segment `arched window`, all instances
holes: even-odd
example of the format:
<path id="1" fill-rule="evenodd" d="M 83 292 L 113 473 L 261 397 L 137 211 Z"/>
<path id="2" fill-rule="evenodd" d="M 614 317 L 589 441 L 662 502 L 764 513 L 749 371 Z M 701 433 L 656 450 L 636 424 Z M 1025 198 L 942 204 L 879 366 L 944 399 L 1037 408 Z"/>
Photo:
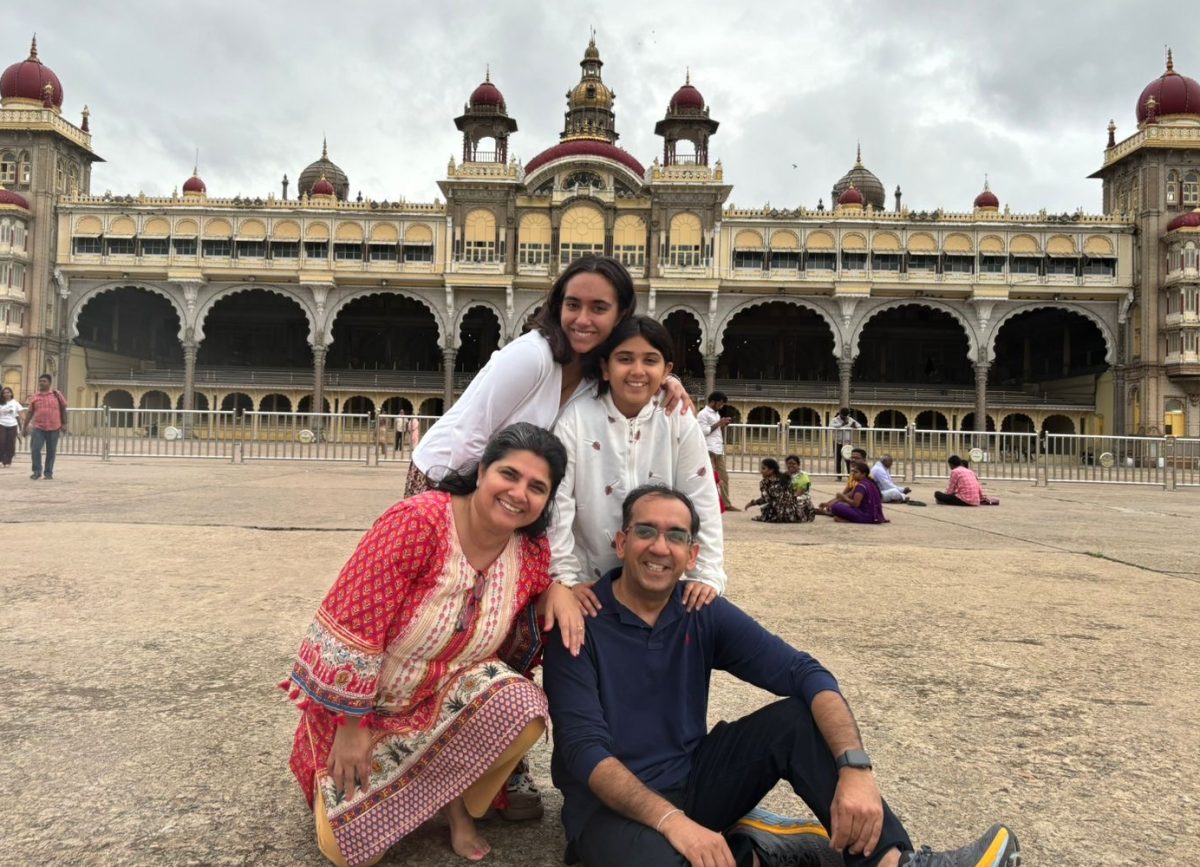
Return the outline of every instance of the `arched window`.
<path id="1" fill-rule="evenodd" d="M 23 185 L 30 185 L 32 175 L 30 154 L 27 150 L 21 153 L 19 161 L 19 183 Z"/>
<path id="2" fill-rule="evenodd" d="M 495 242 L 496 222 L 492 212 L 484 209 L 476 209 L 468 213 L 465 218 L 465 225 L 463 251 L 463 260 L 470 262 L 490 262 L 494 260 L 496 246 Z"/>
<path id="3" fill-rule="evenodd" d="M 551 241 L 551 225 L 548 217 L 540 213 L 529 213 L 522 217 L 519 226 L 518 265 L 544 266 L 549 264 Z"/>
<path id="4" fill-rule="evenodd" d="M 1179 174 L 1174 170 L 1168 171 L 1165 194 L 1165 201 L 1169 205 L 1178 203 L 1178 195 L 1177 193 L 1179 181 Z"/>
<path id="5" fill-rule="evenodd" d="M 16 155 L 11 152 L 0 153 L 0 183 L 7 184 L 15 184 L 17 173 L 17 165 Z"/>
<path id="6" fill-rule="evenodd" d="M 1195 206 L 1200 204 L 1200 176 L 1195 172 L 1188 172 L 1184 179 L 1182 201 L 1185 206 Z"/>
<path id="7" fill-rule="evenodd" d="M 613 251 L 615 257 L 628 267 L 632 269 L 639 269 L 645 266 L 646 235 L 646 224 L 641 218 L 635 215 L 624 215 L 616 219 L 613 227 L 614 243 Z"/>
<path id="8" fill-rule="evenodd" d="M 584 255 L 600 255 L 604 253 L 605 228 L 603 215 L 595 209 L 584 205 L 576 205 L 563 214 L 560 225 L 559 236 L 560 264 L 565 265 Z"/>
<path id="9" fill-rule="evenodd" d="M 699 218 L 692 213 L 680 213 L 671 218 L 668 260 L 670 265 L 678 267 L 689 267 L 703 265 L 702 230 Z"/>

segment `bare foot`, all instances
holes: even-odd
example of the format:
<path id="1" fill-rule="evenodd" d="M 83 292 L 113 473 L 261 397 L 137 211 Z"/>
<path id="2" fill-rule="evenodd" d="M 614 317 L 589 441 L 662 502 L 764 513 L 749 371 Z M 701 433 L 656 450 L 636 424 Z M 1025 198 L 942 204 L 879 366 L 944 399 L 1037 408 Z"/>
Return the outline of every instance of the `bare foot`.
<path id="1" fill-rule="evenodd" d="M 452 850 L 461 857 L 471 861 L 480 861 L 490 853 L 490 846 L 477 830 L 474 821 L 467 812 L 461 796 L 448 804 L 443 812 L 449 824 Z"/>

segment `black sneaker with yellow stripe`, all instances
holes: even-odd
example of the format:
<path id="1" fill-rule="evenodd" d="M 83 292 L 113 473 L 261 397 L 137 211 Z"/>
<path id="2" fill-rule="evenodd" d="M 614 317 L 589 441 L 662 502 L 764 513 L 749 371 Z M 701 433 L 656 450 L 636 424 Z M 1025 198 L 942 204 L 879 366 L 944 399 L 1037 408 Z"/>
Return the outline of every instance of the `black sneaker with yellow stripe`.
<path id="1" fill-rule="evenodd" d="M 755 848 L 764 867 L 844 867 L 844 861 L 840 853 L 830 848 L 827 830 L 813 818 L 803 820 L 781 816 L 757 807 L 736 822 L 726 836 L 745 835 Z"/>

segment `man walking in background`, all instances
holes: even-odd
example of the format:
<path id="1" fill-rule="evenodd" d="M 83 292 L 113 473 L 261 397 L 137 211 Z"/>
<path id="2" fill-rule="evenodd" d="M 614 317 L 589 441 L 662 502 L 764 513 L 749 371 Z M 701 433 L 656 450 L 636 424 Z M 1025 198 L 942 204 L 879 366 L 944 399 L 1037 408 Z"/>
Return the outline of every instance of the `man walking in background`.
<path id="1" fill-rule="evenodd" d="M 836 480 L 841 481 L 844 463 L 848 465 L 848 460 L 842 456 L 843 447 L 852 443 L 853 439 L 853 431 L 862 427 L 855 417 L 851 417 L 849 408 L 843 406 L 831 421 L 830 426 L 834 432 L 834 448 Z"/>
<path id="2" fill-rule="evenodd" d="M 728 477 L 724 460 L 724 430 L 733 420 L 720 414 L 727 401 L 727 397 L 723 392 L 715 391 L 708 395 L 706 407 L 698 413 L 697 418 L 706 441 L 706 446 L 714 472 L 717 474 L 721 502 L 724 511 L 741 511 L 734 507 L 729 496 Z"/>
<path id="3" fill-rule="evenodd" d="M 26 400 L 25 433 L 31 436 L 32 479 L 37 480 L 43 477 L 42 451 L 44 446 L 46 453 L 44 476 L 47 480 L 53 479 L 57 446 L 60 434 L 67 427 L 66 400 L 60 391 L 52 388 L 52 377 L 48 372 L 38 378 L 38 391 Z"/>

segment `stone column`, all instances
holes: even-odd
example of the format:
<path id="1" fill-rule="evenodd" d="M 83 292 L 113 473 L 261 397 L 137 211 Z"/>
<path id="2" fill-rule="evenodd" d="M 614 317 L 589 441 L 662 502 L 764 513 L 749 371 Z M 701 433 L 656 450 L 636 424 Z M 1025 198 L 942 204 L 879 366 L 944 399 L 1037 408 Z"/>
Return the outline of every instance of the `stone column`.
<path id="1" fill-rule="evenodd" d="M 1118 363 L 1113 368 L 1114 377 L 1113 412 L 1113 418 L 1109 430 L 1104 431 L 1110 435 L 1123 436 L 1126 432 L 1126 403 L 1127 399 L 1126 388 L 1126 370 L 1125 365 Z"/>
<path id="2" fill-rule="evenodd" d="M 706 401 L 707 395 L 716 390 L 716 380 L 717 364 L 719 356 L 716 354 L 704 355 L 705 389 L 705 394 L 700 397 Z"/>
<path id="3" fill-rule="evenodd" d="M 195 340 L 189 339 L 183 342 L 184 362 L 184 389 L 181 409 L 186 412 L 183 416 L 183 431 L 185 437 L 189 437 L 192 431 L 191 416 L 186 413 L 194 408 L 195 368 L 198 349 L 198 344 Z"/>
<path id="4" fill-rule="evenodd" d="M 323 419 L 316 415 L 323 412 L 324 400 L 324 369 L 327 347 L 323 345 L 312 346 L 314 379 L 311 411 L 315 414 L 312 428 L 318 436 L 320 442 L 320 435 L 323 424 Z"/>
<path id="5" fill-rule="evenodd" d="M 976 433 L 987 433 L 987 384 L 990 362 L 983 361 L 975 363 L 975 386 L 976 393 L 974 417 L 974 429 Z"/>
<path id="6" fill-rule="evenodd" d="M 839 407 L 849 407 L 851 402 L 851 377 L 853 365 L 853 359 L 842 358 L 837 361 L 839 375 Z"/>
<path id="7" fill-rule="evenodd" d="M 442 352 L 443 360 L 443 413 L 449 410 L 454 401 L 454 369 L 457 351 L 453 348 L 443 348 Z"/>

